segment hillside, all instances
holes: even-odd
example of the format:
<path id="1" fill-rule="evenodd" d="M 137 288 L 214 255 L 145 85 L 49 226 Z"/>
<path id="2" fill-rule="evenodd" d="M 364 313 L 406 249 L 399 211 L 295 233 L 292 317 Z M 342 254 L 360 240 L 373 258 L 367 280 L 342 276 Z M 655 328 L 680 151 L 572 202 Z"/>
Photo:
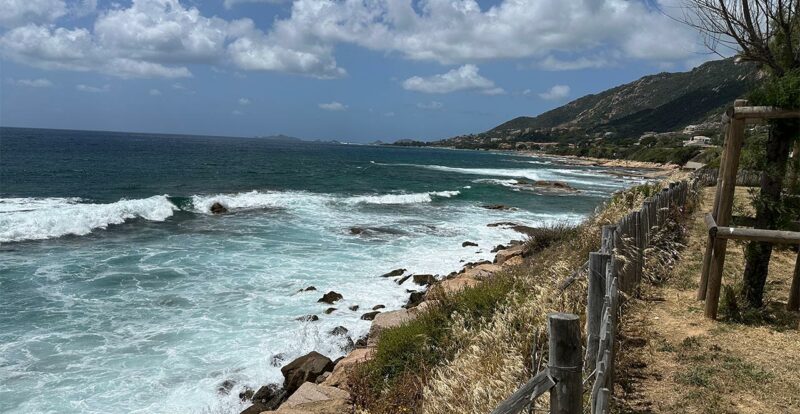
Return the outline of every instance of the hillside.
<path id="1" fill-rule="evenodd" d="M 752 65 L 734 63 L 733 58 L 706 63 L 688 72 L 654 74 L 600 93 L 582 97 L 557 108 L 534 117 L 518 117 L 482 133 L 454 137 L 430 143 L 435 146 L 450 146 L 460 148 L 501 148 L 510 149 L 518 147 L 518 143 L 548 143 L 577 144 L 601 140 L 616 144 L 631 144 L 646 133 L 654 135 L 683 130 L 685 126 L 701 124 L 697 130 L 715 130 L 716 117 L 711 116 L 719 113 L 736 98 L 745 94 L 752 86 L 756 78 L 756 71 Z"/>

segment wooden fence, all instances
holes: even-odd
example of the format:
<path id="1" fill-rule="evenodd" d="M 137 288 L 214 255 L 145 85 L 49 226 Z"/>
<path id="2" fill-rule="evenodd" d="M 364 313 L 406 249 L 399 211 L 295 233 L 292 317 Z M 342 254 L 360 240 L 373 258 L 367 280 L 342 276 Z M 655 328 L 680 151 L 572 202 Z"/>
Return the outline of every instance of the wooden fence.
<path id="1" fill-rule="evenodd" d="M 736 179 L 736 186 L 755 187 L 760 187 L 761 173 L 760 171 L 746 170 L 741 170 L 737 172 Z M 705 186 L 714 186 L 717 184 L 719 173 L 719 169 L 704 168 L 697 171 L 695 174 L 700 185 Z"/>
<path id="2" fill-rule="evenodd" d="M 590 253 L 587 268 L 587 281 L 586 338 L 585 347 L 581 340 L 580 319 L 577 315 L 558 313 L 548 315 L 549 355 L 548 365 L 508 398 L 499 404 L 492 414 L 517 414 L 546 392 L 550 391 L 550 414 L 582 414 L 584 387 L 590 394 L 588 412 L 592 414 L 608 414 L 610 398 L 613 393 L 616 354 L 620 351 L 617 342 L 617 331 L 623 295 L 634 295 L 641 281 L 645 264 L 644 250 L 652 244 L 655 234 L 667 223 L 670 208 L 685 206 L 697 180 L 676 182 L 646 200 L 639 210 L 629 213 L 616 224 L 602 227 L 600 251 Z"/>

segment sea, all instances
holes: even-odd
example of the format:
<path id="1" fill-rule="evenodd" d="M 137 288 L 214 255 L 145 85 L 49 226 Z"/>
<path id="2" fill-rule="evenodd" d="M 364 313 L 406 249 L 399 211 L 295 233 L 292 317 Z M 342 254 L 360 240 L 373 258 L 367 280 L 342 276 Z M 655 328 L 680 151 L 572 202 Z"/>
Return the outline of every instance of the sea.
<path id="1" fill-rule="evenodd" d="M 491 223 L 511 222 L 529 226 L 581 221 L 614 193 L 642 180 L 594 167 L 565 165 L 549 159 L 483 151 L 278 141 L 268 139 L 40 129 L 0 128 L 0 413 L 236 413 L 247 406 L 237 396 L 242 390 L 282 381 L 280 366 L 313 350 L 335 359 L 344 355 L 349 342 L 367 333 L 371 322 L 359 318 L 378 304 L 394 310 L 405 304 L 411 290 L 423 289 L 410 282 L 380 276 L 394 269 L 444 276 L 469 262 L 493 259 L 492 247 L 525 237 L 505 226 L 486 226 Z M 580 190 L 574 193 L 535 192 L 520 182 L 557 179 Z M 329 315 L 319 297 L 330 290 L 344 296 Z M 337 325 L 347 328 L 350 338 L 329 334 Z M 227 207 L 227 214 L 211 214 L 214 202 Z M 306 315 L 318 315 L 317 321 L 299 321 Z M 508 209 L 486 209 L 500 203 Z M 462 247 L 466 240 L 479 245 Z"/>

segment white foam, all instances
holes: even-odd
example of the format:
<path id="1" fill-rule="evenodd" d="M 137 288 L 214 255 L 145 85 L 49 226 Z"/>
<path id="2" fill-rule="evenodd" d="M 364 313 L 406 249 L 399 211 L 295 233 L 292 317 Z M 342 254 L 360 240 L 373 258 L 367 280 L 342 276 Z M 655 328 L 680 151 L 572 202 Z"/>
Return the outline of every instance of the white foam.
<path id="1" fill-rule="evenodd" d="M 170 217 L 177 208 L 168 200 L 166 195 L 159 195 L 144 199 L 124 200 L 107 204 L 82 203 L 76 198 L 5 198 L 0 200 L 0 242 L 9 242 L 27 240 L 38 240 L 58 237 L 66 235 L 85 235 L 96 229 L 103 229 L 112 224 L 120 224 L 130 219 L 141 218 L 152 221 L 163 221 Z"/>
<path id="2" fill-rule="evenodd" d="M 288 191 L 284 192 L 274 191 L 260 192 L 254 191 L 231 194 L 203 195 L 196 195 L 192 196 L 192 202 L 195 212 L 204 213 L 210 213 L 211 206 L 215 203 L 219 203 L 231 210 L 246 210 L 272 208 L 285 208 L 306 206 L 310 204 L 319 205 L 330 201 L 332 197 L 321 194 L 317 194 L 301 191 Z"/>
<path id="3" fill-rule="evenodd" d="M 408 204 L 429 203 L 433 201 L 434 197 L 449 198 L 459 195 L 461 191 L 440 191 L 436 192 L 417 193 L 397 194 L 392 194 L 369 196 L 356 196 L 345 199 L 345 202 L 353 204 L 363 203 L 370 204 Z"/>

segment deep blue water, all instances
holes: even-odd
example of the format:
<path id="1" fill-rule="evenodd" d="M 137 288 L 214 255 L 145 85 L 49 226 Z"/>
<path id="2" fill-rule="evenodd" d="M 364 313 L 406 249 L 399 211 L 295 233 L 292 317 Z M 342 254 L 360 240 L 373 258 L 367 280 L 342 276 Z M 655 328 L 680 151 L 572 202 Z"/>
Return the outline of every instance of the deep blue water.
<path id="1" fill-rule="evenodd" d="M 283 354 L 287 360 L 314 349 L 337 358 L 343 344 L 326 333 L 338 324 L 347 327 L 355 339 L 370 327 L 349 305 L 400 307 L 407 298 L 406 288 L 378 275 L 400 266 L 417 273 L 447 274 L 468 261 L 491 258 L 492 246 L 521 236 L 509 229 L 485 226 L 491 222 L 512 221 L 533 226 L 559 220 L 578 221 L 611 193 L 635 182 L 607 174 L 601 169 L 560 165 L 547 160 L 475 151 L 273 142 L 260 139 L 0 128 L 0 413 L 234 412 L 242 407 L 235 396 L 242 387 L 280 381 L 279 367 L 270 363 L 273 356 Z M 560 196 L 531 192 L 516 185 L 520 179 L 564 180 L 582 191 L 576 194 Z M 315 302 L 322 292 L 297 293 L 305 285 L 343 293 L 345 298 L 331 315 L 321 313 L 326 306 Z M 227 378 L 237 382 L 231 395 L 219 394 L 217 388 Z M 211 215 L 208 210 L 215 201 L 227 206 L 229 214 Z M 297 316 L 319 314 L 318 322 L 297 322 Z M 501 203 L 514 210 L 486 210 L 482 205 Z M 477 248 L 460 247 L 465 239 L 479 243 Z M 351 227 L 378 229 L 355 235 Z"/>

